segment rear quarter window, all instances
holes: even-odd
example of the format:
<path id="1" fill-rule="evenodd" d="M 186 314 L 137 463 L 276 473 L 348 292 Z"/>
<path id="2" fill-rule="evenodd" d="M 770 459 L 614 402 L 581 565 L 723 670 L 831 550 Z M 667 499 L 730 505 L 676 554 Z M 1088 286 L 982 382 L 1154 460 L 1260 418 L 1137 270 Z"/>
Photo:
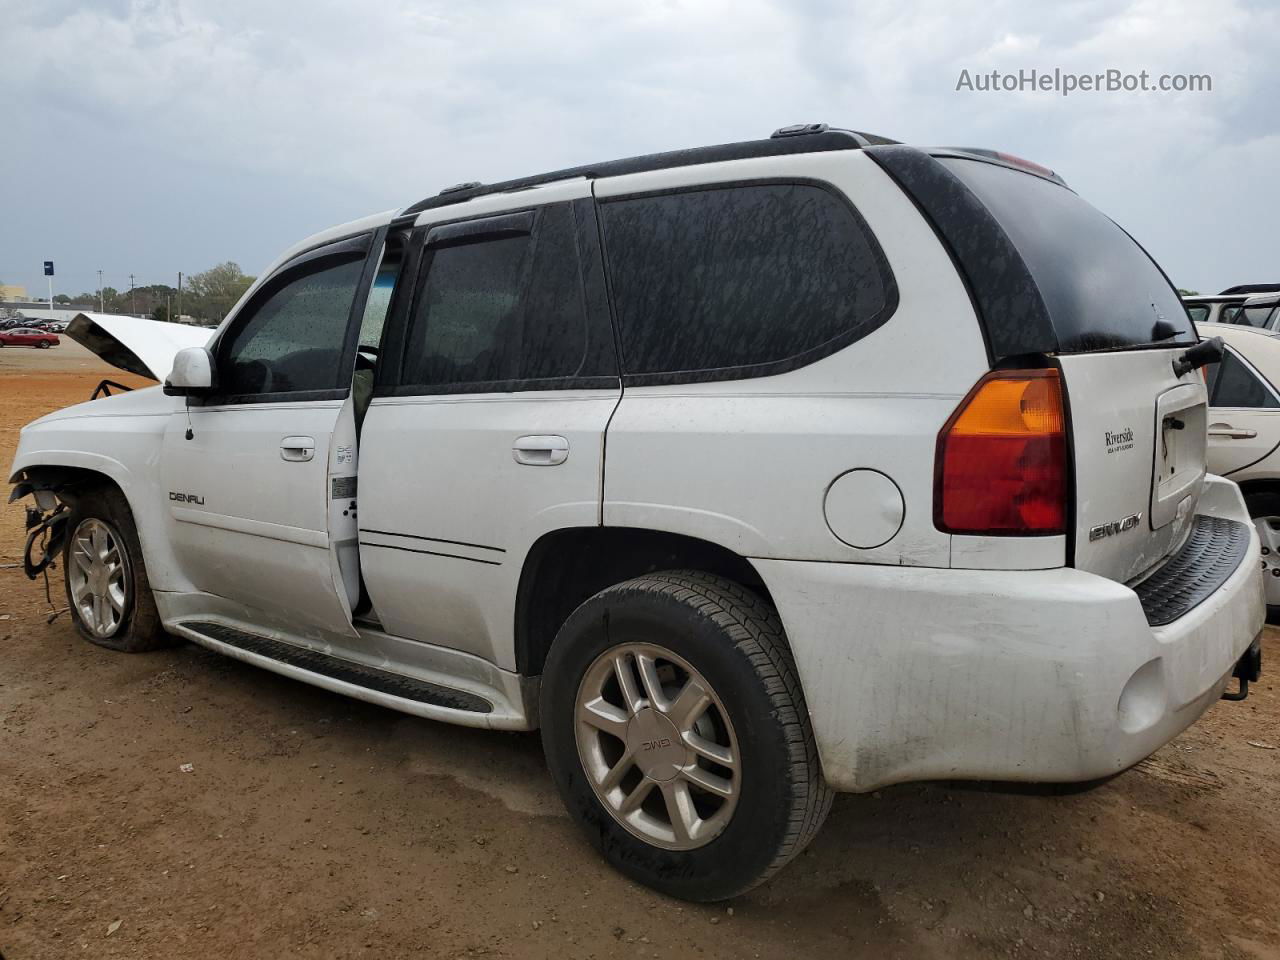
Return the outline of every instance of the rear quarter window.
<path id="1" fill-rule="evenodd" d="M 847 201 L 823 186 L 805 183 L 755 183 L 613 199 L 601 203 L 601 219 L 625 373 L 632 384 L 728 379 L 780 373 L 820 358 L 870 332 L 888 319 L 898 298 L 886 260 L 867 227 Z"/>

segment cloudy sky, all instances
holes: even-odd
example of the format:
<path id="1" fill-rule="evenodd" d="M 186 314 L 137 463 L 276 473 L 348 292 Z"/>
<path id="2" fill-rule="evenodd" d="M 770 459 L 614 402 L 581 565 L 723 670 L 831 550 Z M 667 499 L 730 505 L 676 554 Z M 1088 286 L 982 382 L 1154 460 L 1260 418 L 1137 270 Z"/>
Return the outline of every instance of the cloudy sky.
<path id="1" fill-rule="evenodd" d="M 57 292 L 96 289 L 98 268 L 109 286 L 167 282 L 230 258 L 255 274 L 287 244 L 333 223 L 412 202 L 456 181 L 510 178 L 562 166 L 680 147 L 759 137 L 788 122 L 821 121 L 868 130 L 910 143 L 991 146 L 1045 163 L 1142 241 L 1178 284 L 1211 293 L 1235 282 L 1279 281 L 1280 153 L 1280 8 L 1269 0 L 1056 0 L 929 0 L 650 0 L 640 3 L 384 0 L 377 3 L 240 0 L 1 0 L 0 280 L 43 292 L 42 259 L 58 262 Z M 986 93 L 955 90 L 961 73 L 1028 69 L 1211 74 L 1211 93 Z"/>

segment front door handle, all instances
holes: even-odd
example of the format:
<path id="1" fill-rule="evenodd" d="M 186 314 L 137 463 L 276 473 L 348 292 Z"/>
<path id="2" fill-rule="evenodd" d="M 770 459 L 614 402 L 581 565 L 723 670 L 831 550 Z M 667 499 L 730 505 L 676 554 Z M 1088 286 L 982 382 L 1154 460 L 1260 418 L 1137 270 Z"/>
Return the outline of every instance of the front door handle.
<path id="1" fill-rule="evenodd" d="M 1228 424 L 1220 423 L 1211 424 L 1208 430 L 1208 436 L 1215 437 L 1233 439 L 1253 439 L 1257 437 L 1257 431 L 1248 429 L 1235 428 Z"/>
<path id="2" fill-rule="evenodd" d="M 280 444 L 280 452 L 282 459 L 287 461 L 302 462 L 310 461 L 314 458 L 316 444 L 314 438 L 303 436 L 285 437 Z"/>
<path id="3" fill-rule="evenodd" d="M 550 435 L 536 435 L 517 438 L 512 449 L 513 457 L 517 463 L 526 465 L 549 466 L 565 463 L 569 454 L 569 443 L 565 437 Z"/>

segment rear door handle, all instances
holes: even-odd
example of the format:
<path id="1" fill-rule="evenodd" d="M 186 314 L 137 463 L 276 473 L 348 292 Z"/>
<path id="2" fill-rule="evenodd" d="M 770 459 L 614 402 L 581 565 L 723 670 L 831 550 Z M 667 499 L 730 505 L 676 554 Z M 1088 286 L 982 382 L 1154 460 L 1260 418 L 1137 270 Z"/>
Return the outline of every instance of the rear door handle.
<path id="1" fill-rule="evenodd" d="M 569 455 L 569 443 L 565 437 L 552 435 L 536 435 L 517 438 L 512 449 L 513 457 L 517 463 L 528 465 L 547 466 L 563 464 Z"/>
<path id="2" fill-rule="evenodd" d="M 280 445 L 280 451 L 282 459 L 287 461 L 304 462 L 312 460 L 314 456 L 316 444 L 314 438 L 303 436 L 284 437 Z"/>
<path id="3" fill-rule="evenodd" d="M 1212 437 L 1217 437 L 1231 439 L 1253 439 L 1257 437 L 1257 431 L 1248 429 L 1235 428 L 1227 424 L 1219 424 L 1211 424 L 1208 430 L 1208 435 Z"/>

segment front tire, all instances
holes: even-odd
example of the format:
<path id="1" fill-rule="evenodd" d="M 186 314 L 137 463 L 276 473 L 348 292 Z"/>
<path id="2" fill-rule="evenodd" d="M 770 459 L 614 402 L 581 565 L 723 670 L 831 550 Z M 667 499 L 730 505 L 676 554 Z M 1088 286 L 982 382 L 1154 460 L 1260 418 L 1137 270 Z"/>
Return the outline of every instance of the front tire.
<path id="1" fill-rule="evenodd" d="M 46 340 L 42 340 L 38 342 L 38 349 L 48 349 L 51 344 Z"/>
<path id="2" fill-rule="evenodd" d="M 602 590 L 577 609 L 559 631 L 544 669 L 541 695 L 542 735 L 547 761 L 565 804 L 597 848 L 621 873 L 671 896 L 697 901 L 717 901 L 745 893 L 780 869 L 808 844 L 829 812 L 832 795 L 824 781 L 801 687 L 777 612 L 759 596 L 730 580 L 695 571 L 671 571 L 643 576 Z"/>
<path id="3" fill-rule="evenodd" d="M 64 583 L 71 617 L 80 634 L 94 644 L 122 652 L 146 652 L 174 644 L 174 639 L 164 632 L 147 575 L 144 559 L 129 506 L 121 493 L 113 488 L 100 488 L 82 493 L 72 505 L 66 528 L 69 532 L 63 552 Z"/>

